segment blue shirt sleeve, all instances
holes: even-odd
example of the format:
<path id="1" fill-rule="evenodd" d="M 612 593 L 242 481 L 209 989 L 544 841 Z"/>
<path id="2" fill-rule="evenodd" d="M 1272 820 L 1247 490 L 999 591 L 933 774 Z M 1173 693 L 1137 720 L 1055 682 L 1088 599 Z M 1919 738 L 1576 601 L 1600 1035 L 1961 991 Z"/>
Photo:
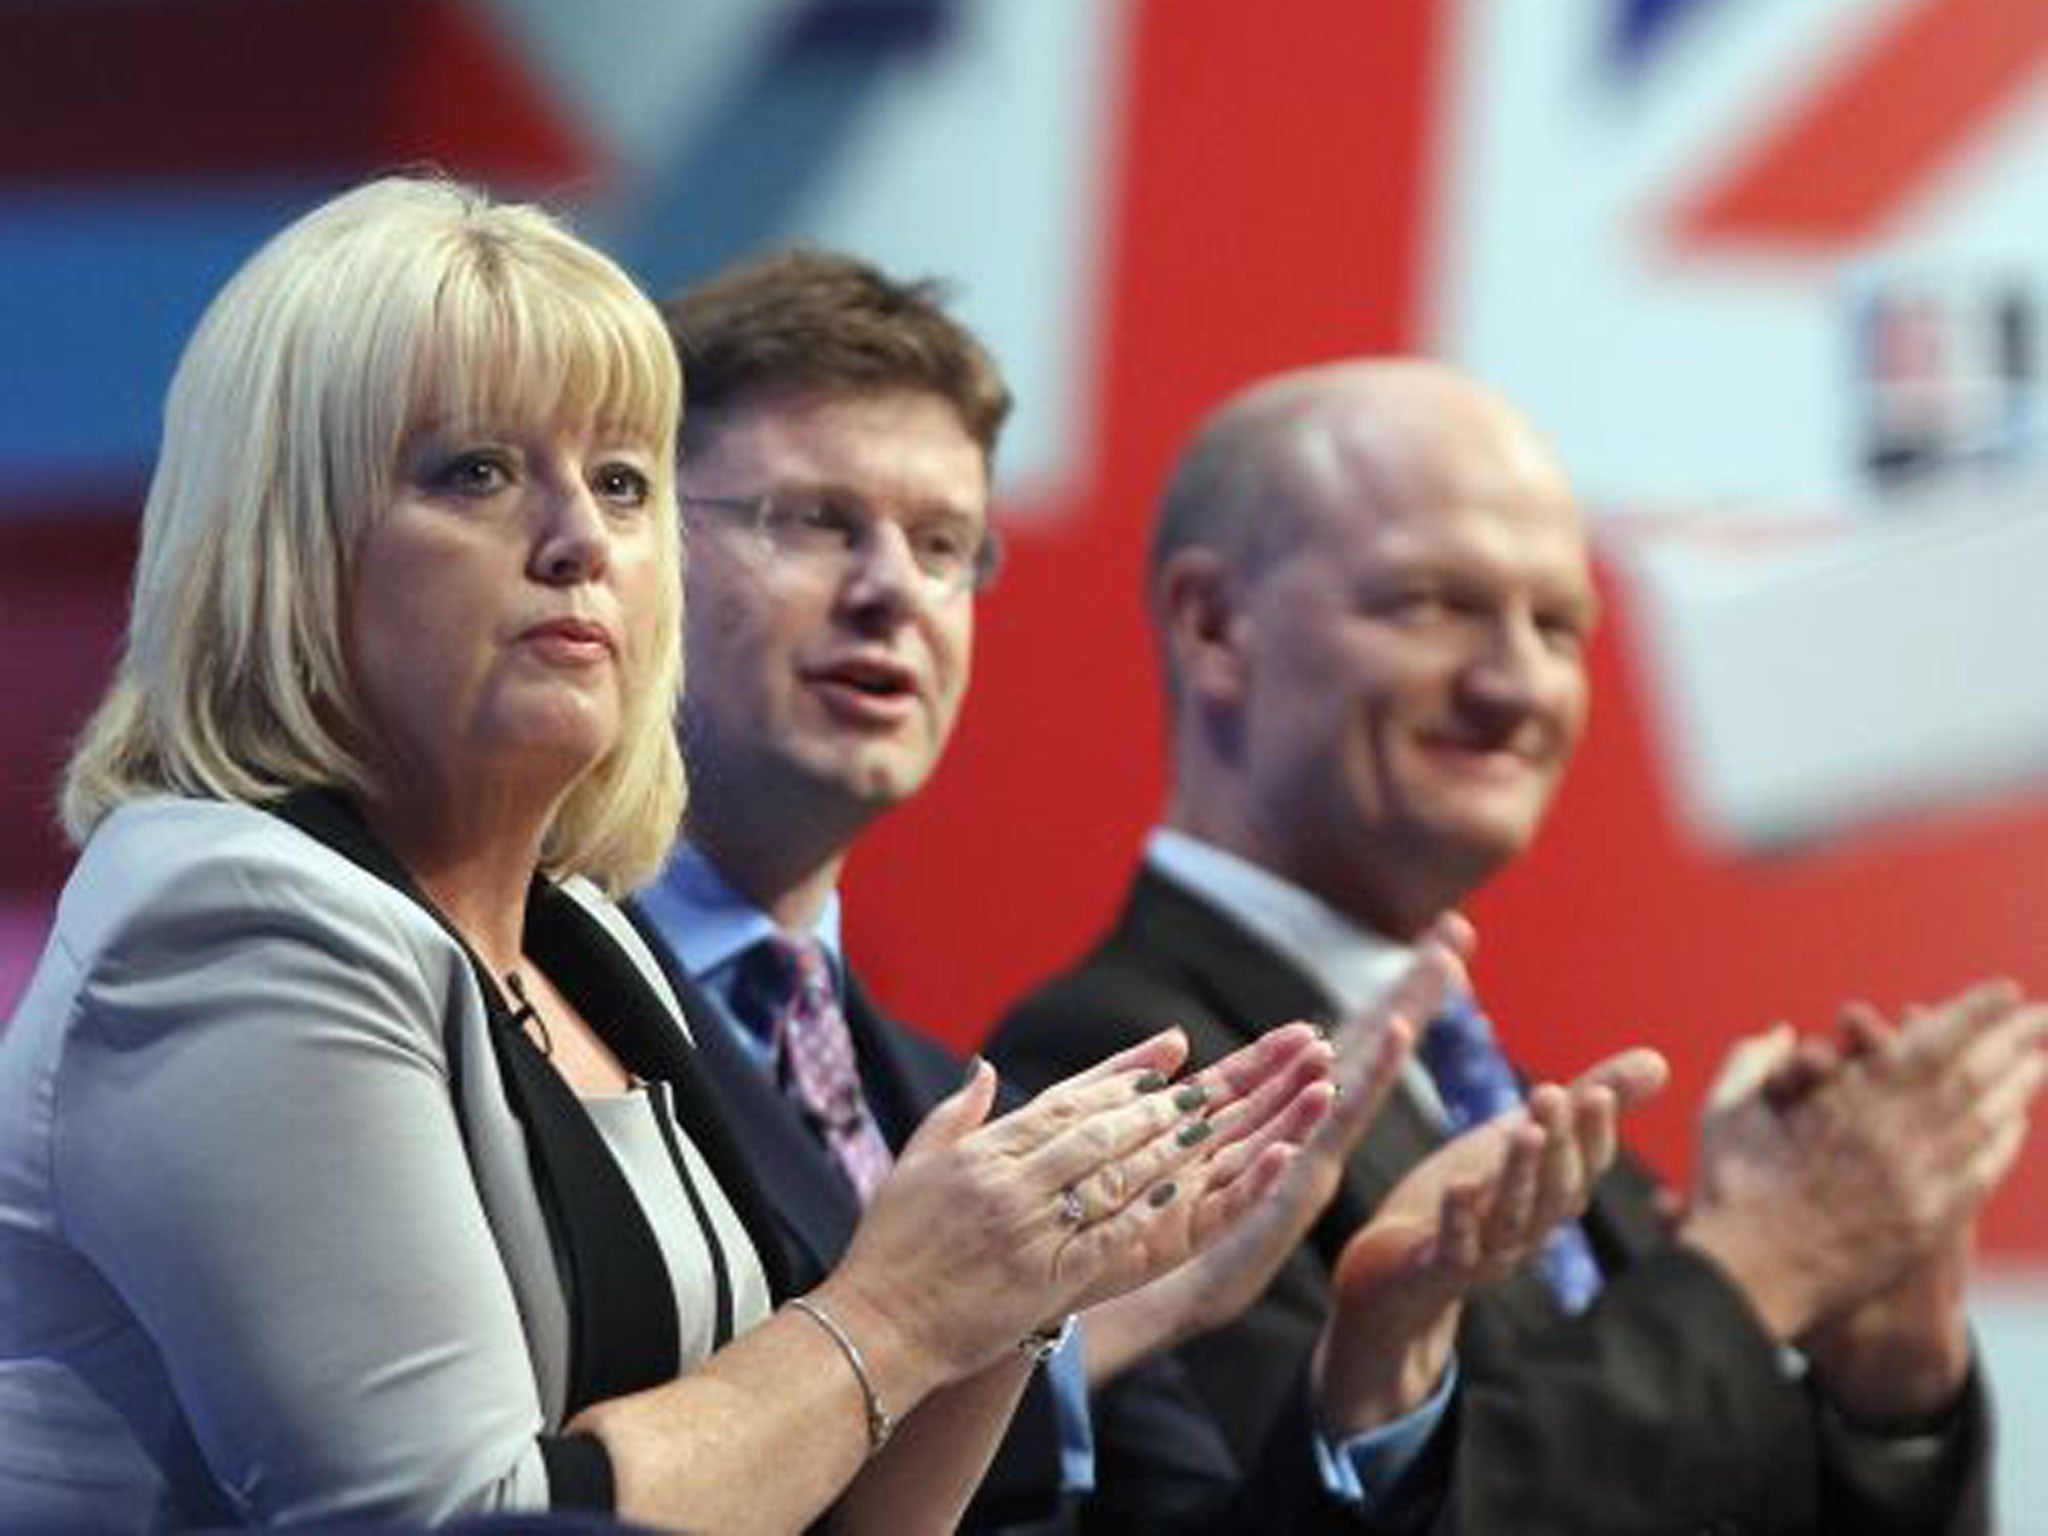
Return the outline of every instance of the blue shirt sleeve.
<path id="1" fill-rule="evenodd" d="M 1326 1490 L 1337 1499 L 1370 1515 L 1384 1508 L 1421 1455 L 1447 1412 L 1455 1391 L 1458 1373 L 1453 1359 L 1432 1395 L 1412 1412 L 1388 1424 L 1335 1443 L 1318 1431 L 1314 1444 L 1317 1467 Z"/>
<path id="2" fill-rule="evenodd" d="M 1084 1325 L 1078 1317 L 1063 1342 L 1043 1366 L 1053 1401 L 1059 1452 L 1061 1489 L 1064 1494 L 1085 1495 L 1095 1488 L 1095 1460 L 1082 1331 Z"/>

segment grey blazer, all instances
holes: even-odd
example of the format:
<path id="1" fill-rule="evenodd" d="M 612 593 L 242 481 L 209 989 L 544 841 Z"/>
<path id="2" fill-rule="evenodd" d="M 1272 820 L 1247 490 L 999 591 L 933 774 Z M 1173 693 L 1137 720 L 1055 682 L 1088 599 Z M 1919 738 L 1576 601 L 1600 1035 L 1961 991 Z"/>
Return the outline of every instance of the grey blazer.
<path id="1" fill-rule="evenodd" d="M 528 909 L 528 947 L 638 1076 L 669 1082 L 682 1128 L 672 1149 L 699 1221 L 712 1294 L 679 1298 L 631 1189 L 571 1093 L 509 1018 L 465 949 L 338 796 L 295 796 L 277 815 L 233 804 L 164 798 L 122 807 L 94 834 L 62 896 L 49 946 L 0 1045 L 0 1529 L 150 1530 L 205 1523 L 380 1517 L 433 1522 L 474 1510 L 610 1503 L 609 1469 L 595 1441 L 560 1431 L 583 1404 L 669 1378 L 734 1331 L 736 1297 L 764 1293 L 753 1232 L 772 1228 L 691 1066 L 692 1049 L 673 996 L 631 925 L 585 883 L 537 884 Z"/>

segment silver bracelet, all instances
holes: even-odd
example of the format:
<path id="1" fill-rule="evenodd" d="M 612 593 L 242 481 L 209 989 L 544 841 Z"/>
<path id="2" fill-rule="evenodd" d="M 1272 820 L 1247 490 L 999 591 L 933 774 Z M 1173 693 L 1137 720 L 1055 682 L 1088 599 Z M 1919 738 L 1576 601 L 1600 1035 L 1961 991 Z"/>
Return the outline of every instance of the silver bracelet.
<path id="1" fill-rule="evenodd" d="M 840 1323 L 820 1304 L 806 1296 L 791 1297 L 786 1305 L 811 1319 L 829 1335 L 843 1354 L 862 1392 L 866 1414 L 870 1456 L 880 1451 L 895 1432 L 897 1421 L 885 1408 L 874 1384 L 862 1351 Z"/>
<path id="2" fill-rule="evenodd" d="M 1079 1324 L 1078 1314 L 1069 1313 L 1059 1320 L 1028 1333 L 1020 1340 L 1017 1347 L 1020 1354 L 1035 1367 L 1044 1365 L 1073 1335 Z"/>

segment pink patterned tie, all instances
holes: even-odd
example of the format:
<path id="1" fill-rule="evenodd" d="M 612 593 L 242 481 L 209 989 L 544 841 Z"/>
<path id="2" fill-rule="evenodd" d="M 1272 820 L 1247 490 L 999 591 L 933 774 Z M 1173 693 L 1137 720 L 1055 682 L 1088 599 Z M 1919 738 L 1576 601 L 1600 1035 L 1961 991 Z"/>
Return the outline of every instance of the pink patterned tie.
<path id="1" fill-rule="evenodd" d="M 862 1093 L 847 1023 L 840 1007 L 828 960 L 817 940 L 776 936 L 767 941 L 780 962 L 785 990 L 773 1032 L 783 1083 L 792 1091 L 865 1205 L 892 1165 L 892 1155 L 875 1122 Z"/>

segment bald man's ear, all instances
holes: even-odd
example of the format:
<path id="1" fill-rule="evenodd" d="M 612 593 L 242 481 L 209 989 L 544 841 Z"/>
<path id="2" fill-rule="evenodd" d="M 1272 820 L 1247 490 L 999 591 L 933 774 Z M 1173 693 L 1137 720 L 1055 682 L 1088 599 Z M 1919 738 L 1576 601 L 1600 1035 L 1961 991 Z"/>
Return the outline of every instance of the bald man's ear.
<path id="1" fill-rule="evenodd" d="M 1241 585 L 1223 557 L 1213 550 L 1199 546 L 1184 546 L 1165 559 L 1154 582 L 1154 606 L 1183 703 L 1236 704 L 1243 699 L 1248 668 L 1242 644 Z"/>

